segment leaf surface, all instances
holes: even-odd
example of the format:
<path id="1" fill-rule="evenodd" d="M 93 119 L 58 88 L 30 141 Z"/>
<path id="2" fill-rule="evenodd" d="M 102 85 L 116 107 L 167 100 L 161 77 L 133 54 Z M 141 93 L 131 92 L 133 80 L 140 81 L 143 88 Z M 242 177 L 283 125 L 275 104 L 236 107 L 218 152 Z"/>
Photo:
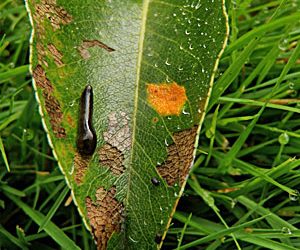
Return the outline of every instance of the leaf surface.
<path id="1" fill-rule="evenodd" d="M 184 187 L 189 171 L 194 159 L 198 133 L 203 119 L 218 60 L 226 42 L 228 30 L 223 0 L 187 1 L 178 0 L 160 1 L 127 1 L 29 0 L 27 4 L 33 27 L 31 50 L 31 69 L 34 79 L 34 86 L 41 113 L 50 144 L 68 184 L 72 189 L 74 200 L 87 226 L 91 230 L 99 249 L 156 249 L 170 222 L 171 217 Z M 93 102 L 88 107 L 89 102 L 81 97 L 88 84 L 93 87 Z M 97 140 L 83 141 L 84 129 L 89 129 L 91 139 L 97 136 Z M 84 92 L 88 98 L 90 92 Z M 90 117 L 87 123 L 84 117 Z"/>

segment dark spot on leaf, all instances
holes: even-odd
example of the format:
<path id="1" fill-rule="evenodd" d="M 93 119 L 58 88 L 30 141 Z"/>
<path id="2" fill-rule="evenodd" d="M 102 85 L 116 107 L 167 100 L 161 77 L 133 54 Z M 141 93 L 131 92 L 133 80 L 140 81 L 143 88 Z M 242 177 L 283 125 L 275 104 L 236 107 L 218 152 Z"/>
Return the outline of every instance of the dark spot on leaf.
<path id="1" fill-rule="evenodd" d="M 106 144 L 102 146 L 99 151 L 99 160 L 100 164 L 107 167 L 117 176 L 121 175 L 124 171 L 125 170 L 124 163 L 124 156 L 121 151 L 109 144 Z"/>
<path id="2" fill-rule="evenodd" d="M 62 138 L 66 137 L 66 133 L 64 128 L 63 128 L 61 124 L 63 119 L 63 115 L 59 101 L 54 97 L 53 92 L 53 88 L 51 83 L 47 77 L 45 72 L 42 67 L 39 64 L 33 71 L 33 76 L 35 80 L 37 87 L 41 88 L 42 89 L 42 93 L 45 101 L 45 107 L 48 114 L 50 118 L 50 122 L 54 135 L 58 138 Z"/>
<path id="3" fill-rule="evenodd" d="M 157 244 L 160 244 L 162 240 L 162 235 L 160 234 L 156 234 L 155 239 L 154 239 Z"/>
<path id="4" fill-rule="evenodd" d="M 152 120 L 153 123 L 157 123 L 159 121 L 158 117 L 154 117 Z"/>
<path id="5" fill-rule="evenodd" d="M 109 52 L 112 52 L 116 50 L 112 48 L 102 42 L 98 40 L 84 40 L 80 46 L 79 46 L 78 50 L 82 58 L 86 59 L 90 58 L 90 54 L 88 50 L 88 48 L 95 47 L 99 47 Z"/>
<path id="6" fill-rule="evenodd" d="M 193 128 L 178 132 L 173 135 L 174 143 L 168 146 L 167 150 L 168 154 L 167 158 L 163 164 L 157 167 L 159 174 L 166 180 L 167 184 L 171 186 L 175 184 L 178 180 L 181 186 L 183 184 L 189 172 L 193 159 L 194 146 L 197 130 L 197 126 L 194 126 Z"/>
<path id="7" fill-rule="evenodd" d="M 159 186 L 160 182 L 157 178 L 153 177 L 152 179 L 151 177 L 151 181 L 153 185 L 158 186 Z"/>
<path id="8" fill-rule="evenodd" d="M 87 217 L 89 218 L 90 223 L 92 230 L 93 236 L 97 243 L 97 249 L 102 250 L 106 249 L 108 241 L 114 232 L 119 232 L 121 229 L 121 224 L 123 221 L 123 212 L 124 208 L 123 204 L 117 201 L 115 197 L 116 191 L 116 187 L 112 186 L 108 191 L 101 187 L 96 191 L 96 200 L 94 203 L 90 197 L 86 198 Z"/>

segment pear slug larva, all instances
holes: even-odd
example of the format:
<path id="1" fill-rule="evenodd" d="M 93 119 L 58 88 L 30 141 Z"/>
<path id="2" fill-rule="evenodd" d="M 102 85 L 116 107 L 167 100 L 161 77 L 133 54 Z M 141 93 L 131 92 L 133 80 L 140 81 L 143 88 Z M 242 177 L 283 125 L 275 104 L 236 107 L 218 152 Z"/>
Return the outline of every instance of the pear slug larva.
<path id="1" fill-rule="evenodd" d="M 96 133 L 93 127 L 92 121 L 93 111 L 93 90 L 91 85 L 87 85 L 83 92 L 81 96 L 80 103 L 79 119 L 78 126 L 77 148 L 79 153 L 86 156 L 91 155 L 94 153 L 96 147 L 97 141 Z"/>

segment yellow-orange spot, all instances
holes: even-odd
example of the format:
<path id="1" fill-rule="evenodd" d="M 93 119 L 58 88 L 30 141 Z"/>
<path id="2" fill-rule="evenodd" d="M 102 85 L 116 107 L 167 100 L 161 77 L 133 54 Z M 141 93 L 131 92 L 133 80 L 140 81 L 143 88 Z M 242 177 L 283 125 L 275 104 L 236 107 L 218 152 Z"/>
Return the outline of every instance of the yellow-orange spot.
<path id="1" fill-rule="evenodd" d="M 169 84 L 165 83 L 157 84 L 147 84 L 147 88 L 148 100 L 149 104 L 162 116 L 173 115 L 180 115 L 182 109 L 187 99 L 186 92 L 184 87 L 179 85 L 175 82 Z"/>

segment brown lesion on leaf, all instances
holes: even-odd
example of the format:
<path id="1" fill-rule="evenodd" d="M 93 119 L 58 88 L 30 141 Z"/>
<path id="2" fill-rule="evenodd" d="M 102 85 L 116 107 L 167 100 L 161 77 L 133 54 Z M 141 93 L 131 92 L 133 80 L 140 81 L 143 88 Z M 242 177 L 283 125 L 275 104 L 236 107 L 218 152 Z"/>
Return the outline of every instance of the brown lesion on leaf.
<path id="1" fill-rule="evenodd" d="M 179 182 L 181 186 L 185 181 L 190 169 L 193 159 L 194 146 L 197 132 L 197 126 L 194 126 L 193 128 L 178 132 L 173 135 L 174 143 L 168 146 L 167 151 L 168 153 L 167 158 L 163 164 L 159 166 L 157 166 L 157 170 L 159 173 L 166 181 L 169 186 L 173 186 L 177 182 Z"/>
<path id="2" fill-rule="evenodd" d="M 123 217 L 124 205 L 118 201 L 115 197 L 116 193 L 116 187 L 114 186 L 107 190 L 101 187 L 96 191 L 96 200 L 95 202 L 89 197 L 86 198 L 86 202 L 87 216 L 89 219 L 93 235 L 97 243 L 97 250 L 105 250 L 107 246 L 108 241 L 114 232 L 120 232 L 124 216 Z"/>
<path id="3" fill-rule="evenodd" d="M 124 156 L 121 151 L 109 144 L 106 144 L 102 146 L 99 151 L 99 160 L 100 164 L 110 169 L 114 175 L 118 176 L 125 172 L 124 161 Z"/>
<path id="4" fill-rule="evenodd" d="M 64 64 L 62 61 L 63 54 L 55 47 L 56 46 L 52 44 L 48 44 L 48 47 L 47 45 L 49 52 L 50 52 L 52 57 L 53 57 L 54 61 L 55 64 L 60 67 L 65 65 Z"/>
<path id="5" fill-rule="evenodd" d="M 40 42 L 37 42 L 36 45 L 36 49 L 38 53 L 37 55 L 38 59 L 38 63 L 41 65 L 43 65 L 47 67 L 48 67 L 48 62 L 44 59 L 46 55 L 46 52 L 43 46 Z"/>
<path id="6" fill-rule="evenodd" d="M 82 183 L 83 179 L 88 167 L 89 162 L 91 158 L 91 156 L 86 156 L 82 155 L 77 152 L 76 151 L 74 158 L 74 167 L 75 175 L 74 177 L 75 181 L 78 185 Z"/>
<path id="7" fill-rule="evenodd" d="M 89 48 L 94 47 L 98 47 L 103 49 L 109 52 L 112 52 L 116 50 L 112 48 L 102 42 L 98 40 L 84 40 L 80 46 L 79 46 L 78 50 L 82 58 L 87 59 L 91 56 L 88 50 Z"/>
<path id="8" fill-rule="evenodd" d="M 50 23 L 54 30 L 60 29 L 60 25 L 62 24 L 64 25 L 69 24 L 72 20 L 72 16 L 63 8 L 59 6 L 57 6 L 56 0 L 43 0 L 38 4 L 36 4 L 36 10 L 34 14 L 34 19 L 37 23 L 41 33 L 44 33 L 44 29 L 41 24 L 44 20 L 45 19 L 49 19 Z"/>
<path id="9" fill-rule="evenodd" d="M 151 83 L 147 84 L 147 100 L 150 105 L 156 112 L 162 116 L 175 115 L 180 115 L 180 114 L 187 99 L 185 87 L 179 85 L 175 82 L 172 83 L 163 83 L 157 84 Z"/>
<path id="10" fill-rule="evenodd" d="M 35 80 L 37 87 L 41 88 L 45 103 L 45 107 L 48 114 L 50 118 L 50 122 L 54 135 L 58 138 L 62 138 L 66 137 L 66 133 L 64 128 L 62 126 L 63 115 L 59 101 L 54 97 L 53 92 L 53 88 L 51 83 L 47 77 L 45 72 L 41 65 L 37 65 L 37 66 L 33 71 L 33 76 Z"/>
<path id="11" fill-rule="evenodd" d="M 131 144 L 131 133 L 129 125 L 130 118 L 129 117 L 125 112 L 121 111 L 122 112 L 111 112 L 108 117 L 108 130 L 103 133 L 103 137 L 105 141 L 106 142 L 112 146 L 118 149 L 120 152 L 125 153 L 125 152 L 130 150 Z"/>

